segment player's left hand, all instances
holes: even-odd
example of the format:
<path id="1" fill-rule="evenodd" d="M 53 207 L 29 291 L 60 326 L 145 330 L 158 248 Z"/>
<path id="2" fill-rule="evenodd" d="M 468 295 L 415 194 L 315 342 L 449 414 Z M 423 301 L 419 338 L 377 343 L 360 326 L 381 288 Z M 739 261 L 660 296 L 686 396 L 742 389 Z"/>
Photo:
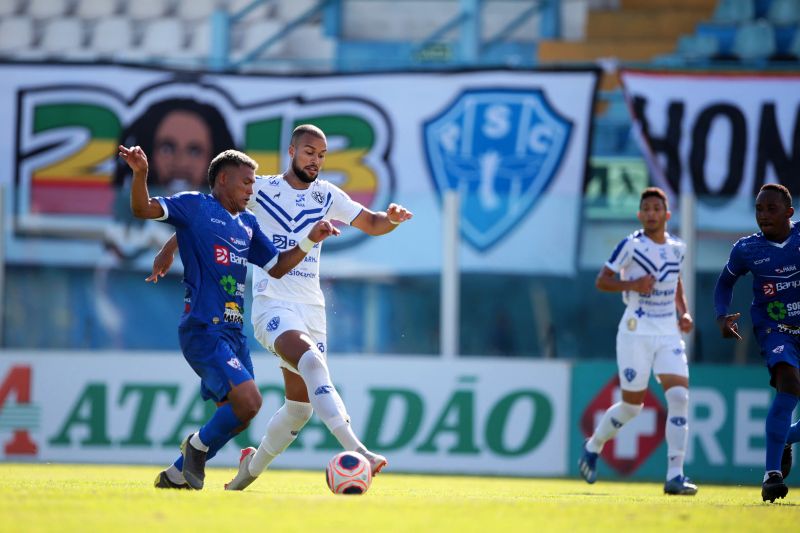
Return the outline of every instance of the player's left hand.
<path id="1" fill-rule="evenodd" d="M 140 146 L 134 146 L 127 148 L 121 144 L 118 148 L 119 152 L 119 157 L 123 158 L 129 166 L 134 172 L 148 172 L 148 161 L 146 155 Z"/>
<path id="2" fill-rule="evenodd" d="M 408 220 L 413 217 L 413 213 L 404 207 L 398 204 L 391 203 L 386 210 L 387 218 L 395 224 L 399 224 Z"/>
<path id="3" fill-rule="evenodd" d="M 688 312 L 684 312 L 680 317 L 678 321 L 678 325 L 681 332 L 688 333 L 692 331 L 693 327 L 693 318 Z"/>
<path id="4" fill-rule="evenodd" d="M 174 258 L 173 253 L 165 251 L 163 247 L 155 257 L 153 262 L 152 273 L 144 280 L 147 282 L 157 283 L 159 279 L 164 277 L 171 267 Z"/>
<path id="5" fill-rule="evenodd" d="M 334 226 L 329 220 L 320 220 L 313 226 L 308 235 L 309 239 L 317 243 L 322 241 L 331 236 L 337 236 L 341 233 L 339 229 Z"/>

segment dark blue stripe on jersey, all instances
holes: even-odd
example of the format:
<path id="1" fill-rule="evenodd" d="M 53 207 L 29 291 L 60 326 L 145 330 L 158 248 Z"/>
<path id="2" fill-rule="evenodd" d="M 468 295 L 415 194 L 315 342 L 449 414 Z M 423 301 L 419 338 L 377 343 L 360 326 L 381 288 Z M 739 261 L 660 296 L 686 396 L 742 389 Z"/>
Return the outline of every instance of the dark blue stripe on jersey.
<path id="1" fill-rule="evenodd" d="M 263 191 L 259 191 L 258 196 L 259 196 L 268 202 L 282 215 L 285 220 L 290 220 L 292 217 L 277 204 L 268 197 Z M 258 203 L 267 208 L 264 203 L 257 199 Z"/>
<path id="2" fill-rule="evenodd" d="M 672 273 L 679 274 L 680 271 L 677 269 L 672 269 L 674 270 L 669 270 L 663 273 L 661 277 L 660 277 L 658 281 L 664 281 L 668 275 Z"/>
<path id="3" fill-rule="evenodd" d="M 677 262 L 666 262 L 660 267 L 659 271 L 663 271 L 666 268 L 670 266 L 679 266 L 679 263 Z"/>
<path id="4" fill-rule="evenodd" d="M 653 273 L 647 266 L 636 257 L 634 257 L 633 260 L 635 262 L 647 273 L 652 275 Z"/>
<path id="5" fill-rule="evenodd" d="M 614 263 L 626 242 L 627 242 L 627 239 L 623 239 L 617 246 L 614 250 L 609 260 L 609 263 Z"/>
<path id="6" fill-rule="evenodd" d="M 325 205 L 319 208 L 307 209 L 301 211 L 293 218 L 275 202 L 262 191 L 259 191 L 259 195 L 264 201 L 268 202 L 270 206 L 286 220 L 291 220 L 296 222 L 308 215 L 315 215 L 323 212 L 325 209 L 331 202 L 332 195 L 329 192 Z M 264 203 L 259 199 L 256 200 L 264 207 Z M 314 220 L 319 220 L 318 218 Z"/>
<path id="7" fill-rule="evenodd" d="M 638 250 L 634 250 L 634 254 L 644 261 L 650 266 L 650 270 L 647 271 L 651 272 L 654 272 L 659 270 L 645 255 Z"/>
<path id="8" fill-rule="evenodd" d="M 296 233 L 300 231 L 308 225 L 317 221 L 321 220 L 323 218 L 323 214 L 318 217 L 314 218 L 308 218 L 294 230 L 293 229 L 294 233 Z"/>
<path id="9" fill-rule="evenodd" d="M 264 208 L 266 212 L 272 216 L 275 221 L 279 224 L 288 232 L 293 231 L 281 219 L 270 207 L 259 198 L 255 200 Z"/>

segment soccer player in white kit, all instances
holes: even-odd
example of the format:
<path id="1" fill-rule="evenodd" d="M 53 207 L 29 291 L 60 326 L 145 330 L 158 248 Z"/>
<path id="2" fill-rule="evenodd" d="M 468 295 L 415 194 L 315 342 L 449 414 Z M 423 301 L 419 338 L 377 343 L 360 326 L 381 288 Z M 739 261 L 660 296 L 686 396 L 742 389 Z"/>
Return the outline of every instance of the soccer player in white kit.
<path id="1" fill-rule="evenodd" d="M 687 333 L 692 330 L 693 320 L 688 311 L 679 271 L 685 254 L 685 244 L 665 230 L 670 216 L 667 195 L 660 188 L 650 187 L 642 191 L 638 218 L 644 227 L 621 241 L 598 275 L 595 286 L 602 291 L 621 292 L 626 308 L 619 325 L 616 341 L 617 360 L 622 399 L 607 410 L 592 435 L 586 442 L 578 464 L 581 475 L 589 483 L 595 483 L 598 456 L 606 442 L 614 437 L 622 426 L 641 412 L 651 371 L 664 389 L 667 406 L 666 439 L 667 443 L 668 467 L 664 492 L 675 495 L 695 495 L 698 487 L 682 472 L 688 437 L 688 364 L 681 332 Z"/>
<path id="2" fill-rule="evenodd" d="M 317 220 L 338 220 L 372 235 L 384 235 L 412 217 L 412 213 L 400 205 L 390 204 L 385 212 L 373 212 L 351 198 L 333 183 L 318 178 L 327 150 L 327 140 L 322 130 L 312 125 L 300 125 L 293 131 L 289 149 L 291 164 L 284 174 L 257 178 L 248 208 L 255 213 L 264 232 L 271 236 L 277 249 L 291 248 L 296 241 L 308 252 L 304 261 L 281 279 L 274 279 L 261 269 L 254 269 L 252 320 L 255 336 L 263 346 L 279 357 L 285 385 L 285 403 L 268 422 L 265 434 L 257 450 L 253 447 L 242 450 L 238 473 L 226 486 L 226 490 L 244 490 L 282 452 L 293 442 L 314 411 L 346 450 L 360 452 L 369 460 L 374 474 L 388 464 L 384 457 L 369 451 L 353 432 L 346 409 L 330 378 L 326 357 L 327 342 L 325 304 L 319 281 L 319 263 L 321 246 L 307 238 L 308 232 Z"/>

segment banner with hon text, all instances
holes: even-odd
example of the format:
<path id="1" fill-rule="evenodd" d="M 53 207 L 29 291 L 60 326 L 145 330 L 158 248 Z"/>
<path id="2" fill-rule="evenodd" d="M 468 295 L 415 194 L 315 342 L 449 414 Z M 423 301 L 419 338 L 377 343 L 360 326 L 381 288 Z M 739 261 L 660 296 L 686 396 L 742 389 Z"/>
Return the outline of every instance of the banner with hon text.
<path id="1" fill-rule="evenodd" d="M 117 156 L 117 144 L 143 146 L 150 159 L 149 184 L 153 195 L 166 195 L 183 190 L 207 191 L 205 172 L 211 157 L 223 149 L 237 147 L 258 160 L 260 174 L 278 174 L 287 168 L 290 133 L 297 124 L 314 123 L 328 135 L 329 151 L 321 176 L 337 184 L 370 210 L 384 210 L 392 200 L 413 209 L 415 220 L 389 236 L 367 239 L 360 231 L 346 227 L 341 237 L 326 242 L 325 275 L 348 276 L 395 274 L 428 274 L 438 272 L 442 261 L 442 194 L 448 189 L 461 193 L 461 263 L 464 270 L 564 274 L 574 273 L 582 187 L 586 170 L 593 101 L 599 73 L 595 70 L 553 71 L 489 71 L 308 76 L 223 75 L 107 65 L 4 64 L 0 66 L 0 180 L 6 187 L 6 259 L 11 263 L 147 268 L 154 253 L 173 230 L 165 224 L 132 219 L 128 205 L 130 172 Z M 293 245 L 302 235 L 272 236 L 286 246 Z"/>
<path id="2" fill-rule="evenodd" d="M 747 232 L 756 231 L 754 216 L 754 198 L 762 184 L 774 182 L 786 185 L 795 196 L 800 193 L 800 73 L 691 73 L 630 70 L 622 72 L 621 76 L 639 142 L 655 182 L 674 197 L 685 187 L 690 187 L 697 197 L 697 225 L 701 229 Z"/>

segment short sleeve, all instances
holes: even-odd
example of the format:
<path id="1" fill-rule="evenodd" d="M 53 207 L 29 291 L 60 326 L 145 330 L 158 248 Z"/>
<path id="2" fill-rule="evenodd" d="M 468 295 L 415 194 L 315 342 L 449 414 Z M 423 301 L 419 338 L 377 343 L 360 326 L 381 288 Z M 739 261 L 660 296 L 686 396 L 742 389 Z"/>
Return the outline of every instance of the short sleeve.
<path id="1" fill-rule="evenodd" d="M 605 266 L 616 273 L 618 273 L 631 262 L 633 254 L 632 251 L 633 241 L 630 237 L 626 237 L 615 248 Z"/>
<path id="2" fill-rule="evenodd" d="M 349 225 L 361 212 L 364 208 L 363 205 L 351 199 L 350 196 L 334 184 L 330 184 L 329 194 L 331 194 L 332 198 L 331 208 L 328 213 L 329 218 L 343 222 Z"/>
<path id="3" fill-rule="evenodd" d="M 182 192 L 169 197 L 158 197 L 154 198 L 160 203 L 164 212 L 163 216 L 155 220 L 167 223 L 177 227 L 188 226 L 193 217 L 193 213 L 196 213 L 202 194 L 195 192 Z"/>
<path id="4" fill-rule="evenodd" d="M 731 274 L 738 277 L 746 274 L 749 270 L 740 242 L 736 242 L 732 248 L 726 268 Z"/>

